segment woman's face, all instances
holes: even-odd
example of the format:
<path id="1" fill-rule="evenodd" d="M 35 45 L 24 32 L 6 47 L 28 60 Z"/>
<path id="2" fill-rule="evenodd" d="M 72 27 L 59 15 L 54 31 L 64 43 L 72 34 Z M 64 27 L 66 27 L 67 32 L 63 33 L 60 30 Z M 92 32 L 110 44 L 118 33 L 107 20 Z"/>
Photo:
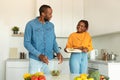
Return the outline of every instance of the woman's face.
<path id="1" fill-rule="evenodd" d="M 85 27 L 85 23 L 84 22 L 80 22 L 79 24 L 78 22 L 77 28 L 77 32 L 80 33 L 84 32 L 88 29 Z"/>

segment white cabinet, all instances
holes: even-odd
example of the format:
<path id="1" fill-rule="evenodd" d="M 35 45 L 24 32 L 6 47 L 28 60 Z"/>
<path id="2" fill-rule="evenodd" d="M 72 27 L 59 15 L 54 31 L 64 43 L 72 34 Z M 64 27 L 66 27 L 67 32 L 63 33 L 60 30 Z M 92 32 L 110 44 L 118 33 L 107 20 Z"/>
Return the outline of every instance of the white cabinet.
<path id="1" fill-rule="evenodd" d="M 20 59 L 8 59 L 6 62 L 6 80 L 24 80 L 23 77 L 24 73 L 27 73 L 28 71 L 29 64 L 29 60 L 23 59 L 24 60 Z"/>
<path id="2" fill-rule="evenodd" d="M 83 0 L 56 0 L 58 1 L 50 0 L 36 0 L 36 15 L 39 16 L 39 11 L 38 11 L 40 6 L 43 4 L 47 4 L 51 6 L 53 10 L 53 16 L 51 20 L 51 22 L 53 22 L 55 26 L 55 32 L 57 37 L 68 37 L 72 32 L 76 31 L 76 26 L 79 20 L 83 19 Z"/>
<path id="3" fill-rule="evenodd" d="M 92 36 L 94 36 L 100 35 L 116 32 L 120 32 L 120 21 L 119 23 L 120 19 L 120 0 L 84 0 L 84 10 L 85 8 L 84 13 L 85 13 L 84 15 L 85 19 L 87 19 L 88 20 L 90 25 L 89 28 L 90 26 L 89 31 Z"/>

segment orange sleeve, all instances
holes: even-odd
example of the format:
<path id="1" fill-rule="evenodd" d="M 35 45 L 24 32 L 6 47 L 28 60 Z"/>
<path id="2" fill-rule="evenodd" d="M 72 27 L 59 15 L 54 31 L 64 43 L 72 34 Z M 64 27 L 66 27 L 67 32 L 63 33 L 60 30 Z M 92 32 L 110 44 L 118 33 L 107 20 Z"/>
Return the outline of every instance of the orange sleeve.
<path id="1" fill-rule="evenodd" d="M 93 50 L 92 41 L 91 36 L 88 43 L 88 47 L 87 47 L 89 51 Z"/>
<path id="2" fill-rule="evenodd" d="M 72 35 L 70 35 L 67 42 L 66 47 L 67 48 L 72 48 Z"/>

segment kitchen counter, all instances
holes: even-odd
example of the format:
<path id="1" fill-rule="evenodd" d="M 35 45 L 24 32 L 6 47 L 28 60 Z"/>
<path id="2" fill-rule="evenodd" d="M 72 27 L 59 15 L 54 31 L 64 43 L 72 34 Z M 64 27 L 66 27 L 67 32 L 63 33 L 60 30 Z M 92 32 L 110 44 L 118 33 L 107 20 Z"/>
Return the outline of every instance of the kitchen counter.
<path id="1" fill-rule="evenodd" d="M 75 80 L 73 79 L 77 76 L 79 76 L 79 74 L 63 74 L 65 75 L 54 76 L 48 75 L 44 75 L 46 76 L 46 80 Z"/>
<path id="2" fill-rule="evenodd" d="M 28 59 L 24 59 L 14 58 L 10 58 L 5 61 L 11 61 L 9 62 L 17 61 L 15 62 L 20 61 L 24 62 L 25 60 L 25 62 L 30 60 Z"/>
<path id="3" fill-rule="evenodd" d="M 13 58 L 8 58 L 7 61 L 29 61 L 29 59 L 25 59 Z M 63 58 L 64 61 L 69 61 L 69 58 Z M 55 59 L 51 59 L 54 61 L 58 60 L 56 57 Z"/>
<path id="4" fill-rule="evenodd" d="M 114 64 L 119 63 L 120 63 L 120 61 L 117 60 L 113 61 L 107 60 L 109 61 L 99 60 L 89 60 L 89 62 L 96 63 L 105 64 L 109 64 L 116 63 Z"/>

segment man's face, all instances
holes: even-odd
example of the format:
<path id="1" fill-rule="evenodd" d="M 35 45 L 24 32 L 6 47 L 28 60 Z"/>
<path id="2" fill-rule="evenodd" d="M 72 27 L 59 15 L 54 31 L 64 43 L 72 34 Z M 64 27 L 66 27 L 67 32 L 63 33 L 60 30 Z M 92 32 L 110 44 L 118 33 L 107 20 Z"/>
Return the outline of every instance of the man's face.
<path id="1" fill-rule="evenodd" d="M 47 9 L 44 13 L 44 20 L 46 21 L 50 21 L 50 20 L 52 17 L 52 9 L 51 8 L 47 8 Z"/>
<path id="2" fill-rule="evenodd" d="M 78 33 L 85 32 L 87 30 L 85 26 L 85 23 L 81 22 L 77 25 L 77 31 Z"/>

